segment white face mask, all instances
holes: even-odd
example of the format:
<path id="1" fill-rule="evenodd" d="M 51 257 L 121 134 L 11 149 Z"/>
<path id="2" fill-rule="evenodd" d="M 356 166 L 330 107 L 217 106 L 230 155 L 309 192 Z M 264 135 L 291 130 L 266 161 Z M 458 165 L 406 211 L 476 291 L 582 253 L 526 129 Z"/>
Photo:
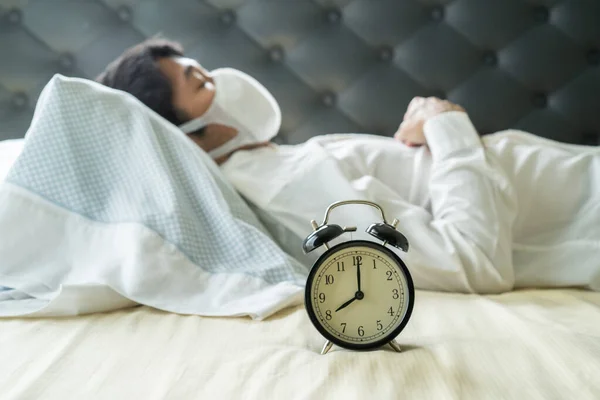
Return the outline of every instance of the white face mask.
<path id="1" fill-rule="evenodd" d="M 215 96 L 208 110 L 201 116 L 178 126 L 186 134 L 194 132 L 210 124 L 219 124 L 229 126 L 237 130 L 238 135 L 221 146 L 209 152 L 210 156 L 215 159 L 227 154 L 240 147 L 246 145 L 267 142 L 277 135 L 281 124 L 281 113 L 278 103 L 267 89 L 252 77 L 238 70 L 230 68 L 222 68 L 211 71 L 215 86 Z"/>

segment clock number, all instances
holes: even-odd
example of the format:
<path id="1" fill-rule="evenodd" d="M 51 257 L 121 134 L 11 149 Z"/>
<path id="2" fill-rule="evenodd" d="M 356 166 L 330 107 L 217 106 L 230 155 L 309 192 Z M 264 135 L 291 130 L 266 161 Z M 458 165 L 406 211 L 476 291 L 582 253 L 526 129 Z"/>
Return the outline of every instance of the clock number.
<path id="1" fill-rule="evenodd" d="M 334 283 L 334 279 L 333 275 L 326 275 L 326 281 L 326 285 L 330 285 Z"/>
<path id="2" fill-rule="evenodd" d="M 345 333 L 346 325 L 348 324 L 344 323 L 341 323 L 342 329 L 342 333 Z"/>
<path id="3" fill-rule="evenodd" d="M 377 320 L 377 330 L 379 331 L 383 329 L 383 324 L 382 326 L 381 320 Z"/>
<path id="4" fill-rule="evenodd" d="M 344 266 L 344 262 L 337 262 L 337 271 L 340 272 L 344 272 L 345 270 Z"/>
<path id="5" fill-rule="evenodd" d="M 376 269 L 376 261 L 377 260 L 373 259 L 373 269 Z"/>
<path id="6" fill-rule="evenodd" d="M 324 303 L 326 299 L 326 297 L 324 293 L 320 293 L 319 295 L 319 299 L 320 303 Z"/>
<path id="7" fill-rule="evenodd" d="M 353 264 L 354 266 L 358 266 L 362 265 L 362 256 L 353 256 Z"/>
<path id="8" fill-rule="evenodd" d="M 327 310 L 325 316 L 326 320 L 331 320 L 332 318 L 331 310 Z"/>
<path id="9" fill-rule="evenodd" d="M 364 337 L 364 331 L 363 326 L 359 326 L 358 329 L 358 335 L 362 337 L 363 335 Z"/>
<path id="10" fill-rule="evenodd" d="M 392 307 L 390 307 L 387 313 L 391 316 L 394 316 L 394 312 Z"/>
<path id="11" fill-rule="evenodd" d="M 387 276 L 387 280 L 390 281 L 392 280 L 392 271 L 388 271 L 390 270 L 386 271 Z"/>
<path id="12" fill-rule="evenodd" d="M 393 289 L 393 299 L 398 299 L 399 297 L 399 293 L 398 289 Z"/>

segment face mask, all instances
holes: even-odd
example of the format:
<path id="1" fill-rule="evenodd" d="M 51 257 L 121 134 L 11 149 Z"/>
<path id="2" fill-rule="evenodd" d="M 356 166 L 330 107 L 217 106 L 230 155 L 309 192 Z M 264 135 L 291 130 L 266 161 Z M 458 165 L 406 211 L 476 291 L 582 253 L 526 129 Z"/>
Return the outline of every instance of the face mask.
<path id="1" fill-rule="evenodd" d="M 204 115 L 188 122 L 178 127 L 186 134 L 194 132 L 210 124 L 219 124 L 229 126 L 237 130 L 238 135 L 221 146 L 209 152 L 210 156 L 215 159 L 227 154 L 240 147 L 246 145 L 267 142 L 277 135 L 281 124 L 281 112 L 278 104 L 269 91 L 255 79 L 241 71 L 230 68 L 223 68 L 212 71 L 215 88 L 215 95 L 212 103 Z"/>

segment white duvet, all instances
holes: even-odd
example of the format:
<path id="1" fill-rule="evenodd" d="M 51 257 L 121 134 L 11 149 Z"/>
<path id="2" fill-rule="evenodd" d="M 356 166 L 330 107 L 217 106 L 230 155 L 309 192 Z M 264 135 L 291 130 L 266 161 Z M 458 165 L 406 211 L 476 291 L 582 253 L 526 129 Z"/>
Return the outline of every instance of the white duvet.
<path id="1" fill-rule="evenodd" d="M 255 318 L 263 318 L 286 306 L 300 303 L 306 269 L 278 247 L 242 199 L 222 177 L 216 165 L 177 129 L 128 94 L 106 88 L 91 81 L 67 78 L 56 75 L 43 91 L 25 141 L 2 145 L 0 171 L 0 205 L 0 285 L 12 289 L 0 291 L 0 316 L 31 315 L 72 315 L 110 310 L 141 304 L 176 313 L 215 316 L 249 315 Z"/>

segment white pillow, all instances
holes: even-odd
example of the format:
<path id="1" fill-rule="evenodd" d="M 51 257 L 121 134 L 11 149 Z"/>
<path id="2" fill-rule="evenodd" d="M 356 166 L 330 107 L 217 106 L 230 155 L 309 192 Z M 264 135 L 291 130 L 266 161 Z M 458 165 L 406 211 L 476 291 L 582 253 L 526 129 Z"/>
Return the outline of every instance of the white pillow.
<path id="1" fill-rule="evenodd" d="M 13 164 L 16 160 L 20 154 L 23 148 L 24 143 L 24 139 L 15 139 L 11 140 L 0 141 L 0 182 L 4 180 Z"/>

